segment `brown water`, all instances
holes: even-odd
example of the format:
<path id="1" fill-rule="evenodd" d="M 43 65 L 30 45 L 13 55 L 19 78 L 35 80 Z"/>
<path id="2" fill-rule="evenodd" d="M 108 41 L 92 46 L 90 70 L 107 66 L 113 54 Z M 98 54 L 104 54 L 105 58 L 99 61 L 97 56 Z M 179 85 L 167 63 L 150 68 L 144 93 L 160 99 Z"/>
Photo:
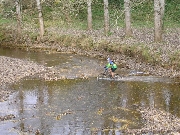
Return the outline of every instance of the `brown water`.
<path id="1" fill-rule="evenodd" d="M 32 80 L 25 79 L 18 83 L 13 85 L 12 88 L 16 92 L 11 95 L 9 100 L 4 102 L 0 102 L 0 116 L 11 114 L 17 116 L 12 120 L 4 121 L 0 122 L 0 130 L 2 135 L 16 135 L 25 133 L 33 135 L 38 129 L 41 134 L 48 135 L 123 135 L 122 130 L 129 128 L 133 129 L 140 128 L 143 124 L 140 114 L 136 110 L 136 106 L 152 107 L 159 108 L 180 118 L 180 84 L 179 80 L 173 80 L 168 78 L 164 78 L 148 76 L 131 76 L 129 77 L 125 77 L 119 81 L 105 80 L 98 80 L 94 77 L 87 79 L 74 79 L 54 81 Z M 68 62 L 70 65 L 76 63 L 80 59 L 92 61 L 95 63 L 99 60 L 86 57 L 87 58 L 81 56 L 73 55 L 73 59 L 66 59 L 72 54 L 42 54 L 44 53 L 15 52 L 11 50 L 3 50 L 2 52 L 8 51 L 2 55 L 20 58 L 24 58 L 39 62 L 49 66 L 54 66 Z"/>

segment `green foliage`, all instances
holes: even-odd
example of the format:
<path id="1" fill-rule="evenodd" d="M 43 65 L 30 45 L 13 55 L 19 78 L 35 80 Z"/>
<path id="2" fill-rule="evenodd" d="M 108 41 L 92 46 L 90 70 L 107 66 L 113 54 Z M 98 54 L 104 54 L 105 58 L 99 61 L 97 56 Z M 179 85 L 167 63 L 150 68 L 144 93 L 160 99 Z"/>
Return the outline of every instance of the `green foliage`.
<path id="1" fill-rule="evenodd" d="M 178 27 L 180 27 L 180 18 L 179 20 L 180 16 L 180 1 L 178 0 L 168 0 L 166 1 L 165 10 L 165 16 L 164 20 L 166 25 L 169 26 L 173 27 L 171 26 L 174 26 L 171 24 L 179 24 Z"/>
<path id="2" fill-rule="evenodd" d="M 151 0 L 147 0 L 142 3 L 141 2 L 137 3 L 133 3 L 132 6 L 131 10 L 132 14 L 132 22 L 133 26 L 137 26 L 135 27 L 141 26 L 139 27 L 143 26 L 147 26 L 148 28 L 148 26 L 152 27 L 154 16 L 153 1 Z"/>
<path id="3" fill-rule="evenodd" d="M 6 25 L 11 23 L 11 20 L 3 18 L 4 17 L 0 16 L 0 26 L 6 24 Z"/>
<path id="4" fill-rule="evenodd" d="M 122 8 L 124 3 L 124 0 L 109 0 L 110 5 L 114 5 L 118 8 Z"/>

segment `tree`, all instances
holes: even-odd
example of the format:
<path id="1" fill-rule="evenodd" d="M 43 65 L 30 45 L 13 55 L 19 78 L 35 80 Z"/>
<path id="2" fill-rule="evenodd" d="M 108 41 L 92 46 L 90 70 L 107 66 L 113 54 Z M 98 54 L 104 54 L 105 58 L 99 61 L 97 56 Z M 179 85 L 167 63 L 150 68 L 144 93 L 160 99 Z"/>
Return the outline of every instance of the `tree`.
<path id="1" fill-rule="evenodd" d="M 106 37 L 107 36 L 109 31 L 109 17 L 108 4 L 108 0 L 103 0 L 104 2 L 104 23 L 105 27 L 104 25 L 105 33 Z"/>
<path id="2" fill-rule="evenodd" d="M 37 6 L 39 17 L 40 33 L 40 37 L 42 40 L 44 33 L 44 23 L 43 18 L 41 5 L 40 0 L 36 0 L 37 4 Z"/>
<path id="3" fill-rule="evenodd" d="M 92 13 L 91 8 L 92 0 L 87 0 L 87 4 L 88 8 L 87 9 L 88 15 L 87 19 L 88 23 L 88 30 L 91 30 L 92 28 Z"/>
<path id="4" fill-rule="evenodd" d="M 130 6 L 130 0 L 124 0 L 124 4 L 125 14 L 125 30 L 126 36 L 131 36 L 132 34 L 131 23 L 131 19 Z"/>
<path id="5" fill-rule="evenodd" d="M 16 8 L 16 13 L 17 21 L 17 25 L 18 37 L 21 33 L 21 20 L 22 22 L 21 11 L 20 0 L 16 0 L 15 2 Z"/>
<path id="6" fill-rule="evenodd" d="M 154 31 L 155 29 L 154 34 L 154 38 L 155 42 L 161 42 L 162 40 L 162 35 L 163 25 L 163 21 L 165 6 L 165 1 L 163 0 L 154 0 L 154 28 L 155 26 Z"/>

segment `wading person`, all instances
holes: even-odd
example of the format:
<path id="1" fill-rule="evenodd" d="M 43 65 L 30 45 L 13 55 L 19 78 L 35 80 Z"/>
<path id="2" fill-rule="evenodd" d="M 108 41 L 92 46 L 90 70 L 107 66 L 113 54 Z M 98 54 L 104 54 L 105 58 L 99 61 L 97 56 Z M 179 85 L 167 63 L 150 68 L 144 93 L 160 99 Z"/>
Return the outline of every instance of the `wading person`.
<path id="1" fill-rule="evenodd" d="M 115 62 L 109 58 L 107 59 L 108 63 L 104 68 L 105 68 L 106 72 L 109 71 L 111 75 L 112 78 L 116 77 L 115 76 L 115 71 L 117 68 L 117 66 Z"/>

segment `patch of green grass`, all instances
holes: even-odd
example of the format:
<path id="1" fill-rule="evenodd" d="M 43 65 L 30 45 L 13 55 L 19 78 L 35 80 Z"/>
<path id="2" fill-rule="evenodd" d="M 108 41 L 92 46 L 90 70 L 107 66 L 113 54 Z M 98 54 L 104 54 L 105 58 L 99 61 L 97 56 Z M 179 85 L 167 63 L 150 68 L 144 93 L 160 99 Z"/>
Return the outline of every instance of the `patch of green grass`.
<path id="1" fill-rule="evenodd" d="M 154 27 L 154 22 L 150 21 L 136 21 L 134 22 L 133 20 L 132 25 L 134 28 L 142 28 L 143 27 L 150 28 Z"/>
<path id="2" fill-rule="evenodd" d="M 153 64 L 156 64 L 161 61 L 160 57 L 161 53 L 155 52 L 156 53 L 151 52 L 149 48 L 144 44 L 136 44 L 132 45 L 121 45 L 119 48 L 120 52 L 124 54 L 129 57 L 133 57 L 136 58 L 140 61 L 142 61 Z"/>
<path id="3" fill-rule="evenodd" d="M 53 27 L 51 28 L 56 27 L 54 28 L 59 27 L 60 27 L 64 25 L 65 23 L 63 20 L 59 19 L 55 20 L 46 20 L 45 19 L 44 24 L 46 28 Z"/>
<path id="4" fill-rule="evenodd" d="M 180 28 L 180 22 L 175 22 L 172 20 L 165 20 L 164 23 L 164 28 Z"/>
<path id="5" fill-rule="evenodd" d="M 11 22 L 15 20 L 13 20 L 7 19 L 2 17 L 1 15 L 0 18 L 0 25 L 5 25 L 3 24 L 7 25 L 11 23 L 13 23 Z"/>
<path id="6" fill-rule="evenodd" d="M 76 46 L 77 48 L 84 49 L 92 49 L 93 47 L 93 40 L 90 38 L 86 36 L 83 36 L 83 35 L 79 37 L 78 35 L 78 37 L 74 36 L 66 35 L 59 35 L 61 36 L 57 36 L 55 39 L 56 42 L 58 42 L 64 46 L 68 47 L 69 46 L 73 46 L 71 47 Z"/>

